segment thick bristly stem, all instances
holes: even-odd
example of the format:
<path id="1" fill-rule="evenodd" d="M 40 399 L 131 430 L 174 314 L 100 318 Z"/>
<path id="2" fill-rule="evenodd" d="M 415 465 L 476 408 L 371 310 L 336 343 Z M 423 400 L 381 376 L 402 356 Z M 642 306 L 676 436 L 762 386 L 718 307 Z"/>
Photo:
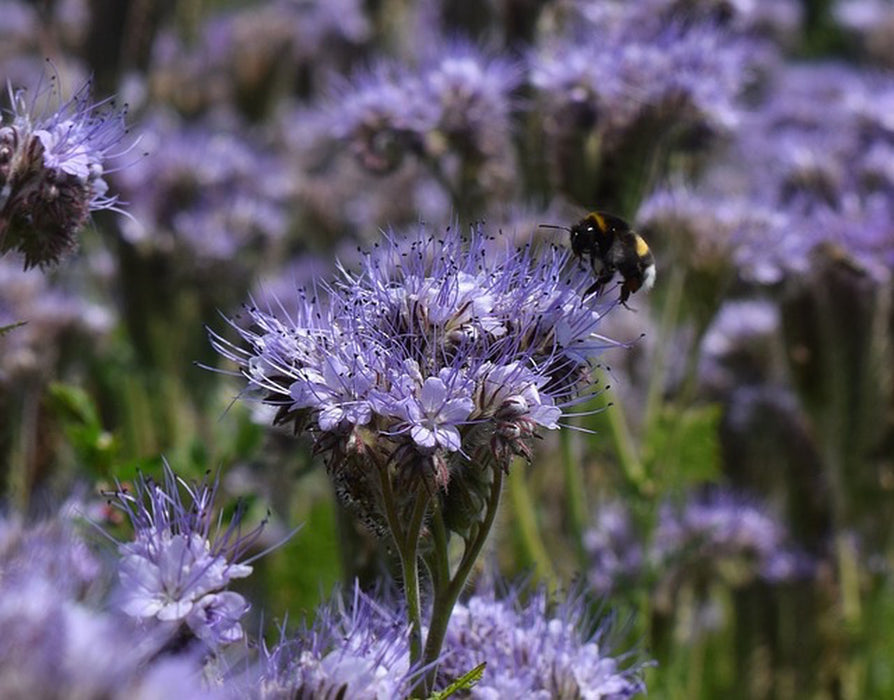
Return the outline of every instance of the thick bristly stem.
<path id="1" fill-rule="evenodd" d="M 499 503 L 503 480 L 503 470 L 496 466 L 493 470 L 493 478 L 484 516 L 474 537 L 467 545 L 461 560 L 453 577 L 444 577 L 439 581 L 434 582 L 434 597 L 431 620 L 423 658 L 423 667 L 427 669 L 423 691 L 430 692 L 433 687 L 437 669 L 436 663 L 441 651 L 451 614 L 458 598 L 486 541 L 495 519 Z M 438 537 L 435 546 L 443 546 L 444 552 L 438 554 L 439 560 L 446 562 L 447 537 Z"/>

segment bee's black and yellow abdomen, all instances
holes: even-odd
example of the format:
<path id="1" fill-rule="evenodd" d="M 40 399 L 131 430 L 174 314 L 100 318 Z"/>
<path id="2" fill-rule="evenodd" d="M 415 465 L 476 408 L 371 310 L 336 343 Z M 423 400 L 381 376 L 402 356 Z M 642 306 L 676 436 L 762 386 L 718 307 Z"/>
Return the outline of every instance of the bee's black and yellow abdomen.
<path id="1" fill-rule="evenodd" d="M 572 250 L 579 257 L 588 257 L 596 280 L 586 294 L 599 290 L 610 281 L 617 271 L 622 277 L 620 301 L 624 304 L 631 294 L 642 288 L 649 289 L 654 283 L 656 271 L 654 257 L 646 241 L 621 218 L 604 212 L 595 211 L 588 214 L 570 229 Z"/>

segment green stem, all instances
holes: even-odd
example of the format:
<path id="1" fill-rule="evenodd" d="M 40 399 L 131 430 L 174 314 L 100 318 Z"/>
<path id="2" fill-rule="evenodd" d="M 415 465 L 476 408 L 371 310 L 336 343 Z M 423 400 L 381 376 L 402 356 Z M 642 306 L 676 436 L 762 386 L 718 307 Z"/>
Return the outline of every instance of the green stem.
<path id="1" fill-rule="evenodd" d="M 422 624 L 420 590 L 418 545 L 425 514 L 429 499 L 428 492 L 422 487 L 417 493 L 409 525 L 406 532 L 403 544 L 399 547 L 404 585 L 404 594 L 407 605 L 408 619 L 411 625 L 410 646 L 410 659 L 411 667 L 420 661 L 422 654 Z"/>
<path id="2" fill-rule="evenodd" d="M 439 584 L 435 586 L 431 621 L 423 658 L 423 664 L 427 669 L 422 689 L 425 695 L 430 694 L 433 688 L 437 670 L 436 663 L 440 655 L 452 611 L 491 530 L 498 508 L 503 480 L 502 468 L 494 467 L 491 488 L 486 507 L 484 518 L 472 542 L 468 543 L 454 576 L 448 581 L 444 578 L 440 583 L 447 583 L 446 587 Z"/>
<path id="3" fill-rule="evenodd" d="M 652 370 L 649 377 L 644 424 L 645 429 L 644 434 L 648 434 L 653 425 L 659 411 L 665 386 L 668 367 L 667 356 L 668 349 L 673 345 L 669 342 L 672 331 L 676 324 L 682 303 L 686 271 L 679 266 L 672 268 L 666 288 L 665 302 L 662 311 L 658 335 L 659 339 L 652 362 Z"/>
<path id="4" fill-rule="evenodd" d="M 649 490 L 649 480 L 642 462 L 638 454 L 628 422 L 622 399 L 619 393 L 613 393 L 611 405 L 606 404 L 606 416 L 619 463 L 629 483 L 633 485 L 641 492 Z"/>
<path id="5" fill-rule="evenodd" d="M 559 432 L 560 447 L 563 467 L 566 501 L 568 505 L 568 515 L 571 534 L 574 540 L 576 552 L 580 565 L 584 565 L 586 558 L 586 554 L 583 541 L 586 523 L 587 504 L 581 460 L 574 458 L 570 430 L 563 430 Z"/>
<path id="6" fill-rule="evenodd" d="M 536 578 L 546 582 L 551 590 L 556 586 L 556 576 L 546 548 L 540 535 L 535 513 L 535 508 L 522 470 L 516 470 L 515 474 L 509 478 L 509 489 L 512 500 L 514 515 L 518 533 L 527 556 L 534 565 Z"/>
<path id="7" fill-rule="evenodd" d="M 419 598 L 419 581 L 416 556 L 416 542 L 418 542 L 418 531 L 412 545 L 407 546 L 413 535 L 409 528 L 405 532 L 401 525 L 389 476 L 387 466 L 378 464 L 378 471 L 381 490 L 383 508 L 390 531 L 400 558 L 404 585 L 404 594 L 407 605 L 407 614 L 410 625 L 409 649 L 411 666 L 419 661 L 422 647 L 421 634 L 421 612 Z"/>
<path id="8" fill-rule="evenodd" d="M 432 580 L 434 591 L 444 589 L 449 583 L 449 557 L 448 553 L 449 535 L 443 517 L 443 513 L 438 500 L 433 499 L 433 513 L 430 526 L 432 531 L 433 541 L 433 550 L 431 560 Z"/>

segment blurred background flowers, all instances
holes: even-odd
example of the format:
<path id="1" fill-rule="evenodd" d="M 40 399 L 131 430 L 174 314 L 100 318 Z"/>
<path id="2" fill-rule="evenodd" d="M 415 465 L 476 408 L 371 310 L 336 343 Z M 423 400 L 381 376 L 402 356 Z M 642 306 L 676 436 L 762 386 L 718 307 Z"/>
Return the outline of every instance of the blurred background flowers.
<path id="1" fill-rule="evenodd" d="M 528 467 L 521 453 L 506 477 L 504 500 L 474 576 L 479 588 L 456 607 L 442 672 L 455 678 L 485 658 L 494 660 L 476 691 L 482 697 L 627 697 L 647 687 L 650 698 L 894 698 L 894 289 L 894 4 L 880 0 L 276 0 L 249 2 L 214 0 L 0 0 L 0 78 L 7 87 L 0 127 L 0 615 L 10 635 L 0 645 L 0 691 L 36 695 L 60 682 L 90 695 L 154 691 L 187 683 L 197 696 L 230 687 L 248 696 L 309 697 L 345 689 L 349 697 L 379 697 L 412 692 L 403 617 L 374 584 L 395 570 L 394 552 L 345 510 L 310 442 L 273 423 L 277 407 L 235 399 L 245 387 L 219 349 L 264 335 L 244 329 L 271 316 L 297 319 L 341 291 L 330 280 L 362 281 L 364 254 L 383 240 L 473 225 L 520 246 L 568 246 L 567 234 L 538 224 L 569 226 L 594 208 L 622 215 L 648 240 L 657 261 L 657 286 L 600 318 L 599 390 L 562 416 L 561 431 L 545 430 Z M 213 494 L 215 524 L 242 523 L 236 552 L 195 519 Z M 220 654 L 218 684 L 201 683 L 201 656 L 183 635 L 190 632 Z M 216 648 L 267 631 L 249 669 Z M 170 554 L 150 553 L 178 541 L 195 572 L 168 586 Z M 512 647 L 490 648 L 490 637 L 502 628 L 520 630 Z M 367 316 L 342 309 L 340 327 L 354 334 Z M 285 397 L 316 411 L 321 395 L 289 393 Z M 418 414 L 403 404 L 387 415 L 412 425 Z M 578 591 L 558 608 L 546 603 L 551 591 Z M 454 444 L 446 417 L 430 440 Z M 189 610 L 161 594 L 173 587 L 192 601 Z M 120 554 L 131 563 L 115 578 L 107 564 Z M 151 523 L 167 506 L 179 524 Z M 302 532 L 258 560 L 301 522 Z M 105 641 L 80 662 L 85 640 Z M 152 618 L 151 635 L 133 631 Z"/>

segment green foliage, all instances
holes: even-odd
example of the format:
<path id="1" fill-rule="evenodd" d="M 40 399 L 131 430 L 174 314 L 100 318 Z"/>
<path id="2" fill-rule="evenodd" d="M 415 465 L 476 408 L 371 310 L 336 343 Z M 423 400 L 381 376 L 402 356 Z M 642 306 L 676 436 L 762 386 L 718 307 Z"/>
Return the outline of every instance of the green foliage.
<path id="1" fill-rule="evenodd" d="M 718 431 L 722 413 L 720 405 L 706 405 L 683 408 L 670 404 L 663 404 L 643 439 L 643 460 L 652 478 L 665 485 L 683 488 L 693 484 L 716 481 L 720 475 L 720 451 Z"/>
<path id="2" fill-rule="evenodd" d="M 48 406 L 58 422 L 70 446 L 74 452 L 75 462 L 83 467 L 89 476 L 94 479 L 108 479 L 113 472 L 112 467 L 120 457 L 120 440 L 103 425 L 95 400 L 82 387 L 55 382 L 47 388 Z"/>
<path id="3" fill-rule="evenodd" d="M 335 523 L 334 504 L 330 501 L 320 499 L 312 503 L 308 511 L 301 515 L 304 523 L 301 531 L 291 538 L 286 544 L 258 563 L 259 569 L 263 583 L 266 614 L 275 619 L 288 613 L 295 622 L 305 615 L 312 617 L 313 611 L 321 601 L 327 599 L 332 589 L 341 579 L 342 574 L 339 545 Z"/>
<path id="4" fill-rule="evenodd" d="M 471 690 L 482 677 L 485 671 L 487 665 L 486 661 L 482 663 L 453 681 L 442 691 L 433 693 L 428 700 L 444 700 L 462 691 Z"/>

